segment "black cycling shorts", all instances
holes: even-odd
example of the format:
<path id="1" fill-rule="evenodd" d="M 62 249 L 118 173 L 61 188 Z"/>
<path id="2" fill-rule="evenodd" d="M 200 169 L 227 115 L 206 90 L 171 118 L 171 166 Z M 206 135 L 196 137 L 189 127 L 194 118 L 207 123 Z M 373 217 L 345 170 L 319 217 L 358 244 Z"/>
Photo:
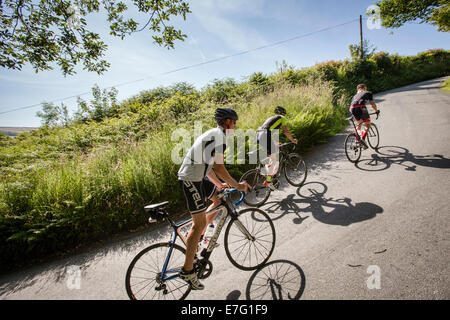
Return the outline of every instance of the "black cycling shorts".
<path id="1" fill-rule="evenodd" d="M 262 147 L 267 152 L 267 156 L 269 156 L 274 153 L 278 153 L 278 148 L 273 141 L 271 131 L 267 130 L 259 130 L 257 133 L 257 141 L 261 148 Z"/>
<path id="2" fill-rule="evenodd" d="M 186 200 L 189 212 L 192 214 L 201 213 L 207 209 L 206 201 L 213 196 L 216 189 L 216 187 L 209 179 L 205 178 L 199 182 L 178 180 L 179 182 Z"/>
<path id="3" fill-rule="evenodd" d="M 366 107 L 365 106 L 361 106 L 359 107 L 353 107 L 352 106 L 351 111 L 357 121 L 363 120 L 365 122 L 370 122 L 370 116 Z"/>

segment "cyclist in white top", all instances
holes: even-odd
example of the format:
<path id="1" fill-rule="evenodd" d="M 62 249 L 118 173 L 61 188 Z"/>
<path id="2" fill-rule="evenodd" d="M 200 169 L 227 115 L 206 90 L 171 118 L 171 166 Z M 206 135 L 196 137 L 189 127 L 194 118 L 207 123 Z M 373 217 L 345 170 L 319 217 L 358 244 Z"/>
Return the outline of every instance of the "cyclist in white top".
<path id="1" fill-rule="evenodd" d="M 196 274 L 193 268 L 193 264 L 199 241 L 206 228 L 207 222 L 211 222 L 215 216 L 206 217 L 206 198 L 213 198 L 213 203 L 215 199 L 214 183 L 219 188 L 225 185 L 216 177 L 221 178 L 227 185 L 242 191 L 246 192 L 249 186 L 246 182 L 238 183 L 228 172 L 224 165 L 224 154 L 226 146 L 226 135 L 232 133 L 235 127 L 238 116 L 234 110 L 229 108 L 218 108 L 215 113 L 214 117 L 219 127 L 209 130 L 199 137 L 196 140 L 186 156 L 178 172 L 178 178 L 182 189 L 185 196 L 188 208 L 191 214 L 193 223 L 186 239 L 186 253 L 185 262 L 179 276 L 191 285 L 193 290 L 200 290 L 204 289 L 204 285 L 199 282 Z"/>

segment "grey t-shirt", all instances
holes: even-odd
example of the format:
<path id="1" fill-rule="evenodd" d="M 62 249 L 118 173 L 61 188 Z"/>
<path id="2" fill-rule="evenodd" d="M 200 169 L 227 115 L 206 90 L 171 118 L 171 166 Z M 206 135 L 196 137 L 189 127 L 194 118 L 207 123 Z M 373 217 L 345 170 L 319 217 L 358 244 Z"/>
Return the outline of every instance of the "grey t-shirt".
<path id="1" fill-rule="evenodd" d="M 214 163 L 214 156 L 218 154 L 224 154 L 226 147 L 226 136 L 223 129 L 220 126 L 207 131 L 195 140 L 194 144 L 188 152 L 178 172 L 178 180 L 199 182 L 209 173 Z"/>

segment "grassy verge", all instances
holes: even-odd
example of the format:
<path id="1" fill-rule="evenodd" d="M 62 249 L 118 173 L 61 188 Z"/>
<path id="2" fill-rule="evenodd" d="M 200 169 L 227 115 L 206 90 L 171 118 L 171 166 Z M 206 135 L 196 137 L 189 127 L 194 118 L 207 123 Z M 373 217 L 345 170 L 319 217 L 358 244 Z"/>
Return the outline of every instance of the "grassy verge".
<path id="1" fill-rule="evenodd" d="M 0 134 L 0 253 L 3 269 L 62 250 L 107 237 L 112 234 L 131 230 L 146 224 L 147 218 L 141 209 L 145 204 L 169 200 L 173 211 L 184 205 L 177 181 L 178 164 L 172 162 L 172 151 L 179 141 L 171 138 L 174 130 L 183 128 L 193 136 L 194 123 L 200 122 L 204 131 L 214 126 L 213 115 L 216 108 L 221 106 L 234 107 L 239 115 L 238 129 L 255 129 L 272 115 L 275 106 L 282 105 L 288 110 L 288 125 L 293 135 L 299 139 L 303 150 L 324 142 L 345 128 L 348 102 L 358 83 L 366 82 L 375 92 L 449 74 L 450 52 L 437 50 L 410 57 L 391 56 L 381 53 L 368 60 L 323 63 L 308 69 L 292 70 L 267 76 L 257 72 L 241 84 L 229 79 L 217 80 L 200 92 L 185 84 L 147 91 L 116 105 L 96 104 L 95 118 L 83 117 L 65 126 L 47 127 L 19 135 L 15 140 Z M 236 163 L 226 163 L 230 171 L 237 179 L 249 166 Z"/>
<path id="2" fill-rule="evenodd" d="M 448 79 L 447 80 L 443 82 L 442 87 L 442 91 L 444 91 L 446 93 L 450 93 L 450 78 Z"/>

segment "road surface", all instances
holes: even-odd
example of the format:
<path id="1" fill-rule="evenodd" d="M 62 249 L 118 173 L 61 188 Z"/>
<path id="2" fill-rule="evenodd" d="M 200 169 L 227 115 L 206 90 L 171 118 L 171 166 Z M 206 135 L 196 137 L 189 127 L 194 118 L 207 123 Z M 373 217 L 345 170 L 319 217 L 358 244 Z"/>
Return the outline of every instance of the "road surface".
<path id="1" fill-rule="evenodd" d="M 204 280 L 205 290 L 191 293 L 187 298 L 194 300 L 215 299 L 219 300 L 272 299 L 450 299 L 450 215 L 449 202 L 450 178 L 450 95 L 439 91 L 441 78 L 374 95 L 382 115 L 377 122 L 381 135 L 380 149 L 376 152 L 370 149 L 363 152 L 360 162 L 356 166 L 347 161 L 343 149 L 346 132 L 336 135 L 327 144 L 316 147 L 304 157 L 310 169 L 305 185 L 299 189 L 283 184 L 280 190 L 274 192 L 264 208 L 274 220 L 277 234 L 276 248 L 267 266 L 256 272 L 247 272 L 236 269 L 227 259 L 222 246 L 213 253 L 214 272 L 210 278 Z M 129 263 L 136 254 L 150 243 L 168 240 L 167 227 L 150 233 L 146 232 L 123 238 L 79 254 L 16 272 L 0 276 L 0 299 L 127 299 L 124 283 L 125 274 Z"/>

